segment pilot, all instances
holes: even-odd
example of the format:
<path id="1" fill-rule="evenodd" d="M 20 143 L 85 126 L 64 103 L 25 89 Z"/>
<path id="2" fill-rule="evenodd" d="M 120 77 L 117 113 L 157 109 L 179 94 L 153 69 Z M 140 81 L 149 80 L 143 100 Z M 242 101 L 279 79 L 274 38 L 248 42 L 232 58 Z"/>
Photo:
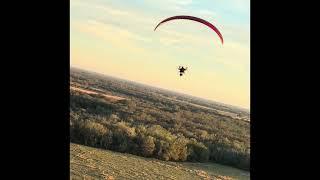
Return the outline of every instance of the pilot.
<path id="1" fill-rule="evenodd" d="M 185 69 L 182 65 L 182 68 L 180 65 L 178 69 L 181 77 L 185 72 L 187 70 L 187 66 Z"/>

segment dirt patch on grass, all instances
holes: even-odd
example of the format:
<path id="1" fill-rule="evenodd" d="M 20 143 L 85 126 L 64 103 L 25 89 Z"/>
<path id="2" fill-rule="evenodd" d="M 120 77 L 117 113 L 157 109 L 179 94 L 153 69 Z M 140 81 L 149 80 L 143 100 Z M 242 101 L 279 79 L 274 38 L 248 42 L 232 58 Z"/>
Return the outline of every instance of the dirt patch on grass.
<path id="1" fill-rule="evenodd" d="M 114 102 L 125 100 L 126 100 L 125 98 L 117 96 L 110 95 L 99 92 L 94 91 L 81 88 L 77 87 L 75 87 L 71 86 L 70 89 L 71 90 L 86 94 L 93 95 L 95 95 L 100 96 L 109 101 Z"/>

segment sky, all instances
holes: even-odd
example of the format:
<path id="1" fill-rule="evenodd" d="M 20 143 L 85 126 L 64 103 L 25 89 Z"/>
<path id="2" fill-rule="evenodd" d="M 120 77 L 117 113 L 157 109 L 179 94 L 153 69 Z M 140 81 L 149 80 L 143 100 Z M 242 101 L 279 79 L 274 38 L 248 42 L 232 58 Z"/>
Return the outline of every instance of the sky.
<path id="1" fill-rule="evenodd" d="M 70 0 L 70 36 L 71 66 L 88 70 L 116 77 L 167 89 L 249 109 L 250 105 L 250 0 L 129 0 Z M 162 25 L 156 31 L 152 30 L 161 20 L 174 15 L 189 15 L 202 18 L 210 22 L 218 28 L 224 37 L 223 46 L 214 31 L 199 23 L 185 20 L 172 21 Z M 180 77 L 177 69 L 180 65 L 189 67 L 184 76 Z"/>

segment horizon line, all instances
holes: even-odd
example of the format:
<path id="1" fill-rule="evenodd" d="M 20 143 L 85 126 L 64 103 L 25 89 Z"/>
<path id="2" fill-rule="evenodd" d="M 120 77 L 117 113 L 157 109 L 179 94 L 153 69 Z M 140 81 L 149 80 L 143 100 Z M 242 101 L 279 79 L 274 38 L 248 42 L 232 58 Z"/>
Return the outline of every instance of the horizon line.
<path id="1" fill-rule="evenodd" d="M 238 105 L 234 105 L 226 103 L 215 101 L 217 100 L 208 99 L 210 98 L 201 97 L 193 95 L 178 91 L 179 90 L 174 90 L 161 87 L 160 87 L 156 85 L 149 85 L 142 82 L 138 82 L 136 81 L 123 78 L 112 75 L 107 74 L 100 72 L 93 71 L 93 70 L 80 67 L 76 67 L 76 66 L 70 64 L 70 69 L 77 69 L 87 71 L 93 73 L 99 74 L 104 76 L 108 76 L 113 78 L 121 80 L 135 83 L 146 86 L 154 88 L 158 88 L 164 90 L 173 92 L 178 93 L 189 96 L 201 99 L 212 101 L 215 103 L 219 103 L 223 105 L 229 106 L 246 110 L 250 112 L 250 106 L 249 108 L 240 106 Z"/>

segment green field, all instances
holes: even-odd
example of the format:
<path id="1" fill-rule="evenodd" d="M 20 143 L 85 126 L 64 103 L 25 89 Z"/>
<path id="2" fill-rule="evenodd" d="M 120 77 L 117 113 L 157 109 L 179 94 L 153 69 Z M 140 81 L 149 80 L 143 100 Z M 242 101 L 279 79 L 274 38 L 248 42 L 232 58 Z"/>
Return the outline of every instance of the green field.
<path id="1" fill-rule="evenodd" d="M 71 143 L 70 146 L 70 179 L 167 179 L 187 180 L 190 179 L 250 179 L 250 175 L 249 172 L 225 166 L 212 163 L 195 163 L 185 162 L 183 163 L 162 161 L 152 158 L 145 158 L 129 154 L 121 153 L 89 147 Z"/>

